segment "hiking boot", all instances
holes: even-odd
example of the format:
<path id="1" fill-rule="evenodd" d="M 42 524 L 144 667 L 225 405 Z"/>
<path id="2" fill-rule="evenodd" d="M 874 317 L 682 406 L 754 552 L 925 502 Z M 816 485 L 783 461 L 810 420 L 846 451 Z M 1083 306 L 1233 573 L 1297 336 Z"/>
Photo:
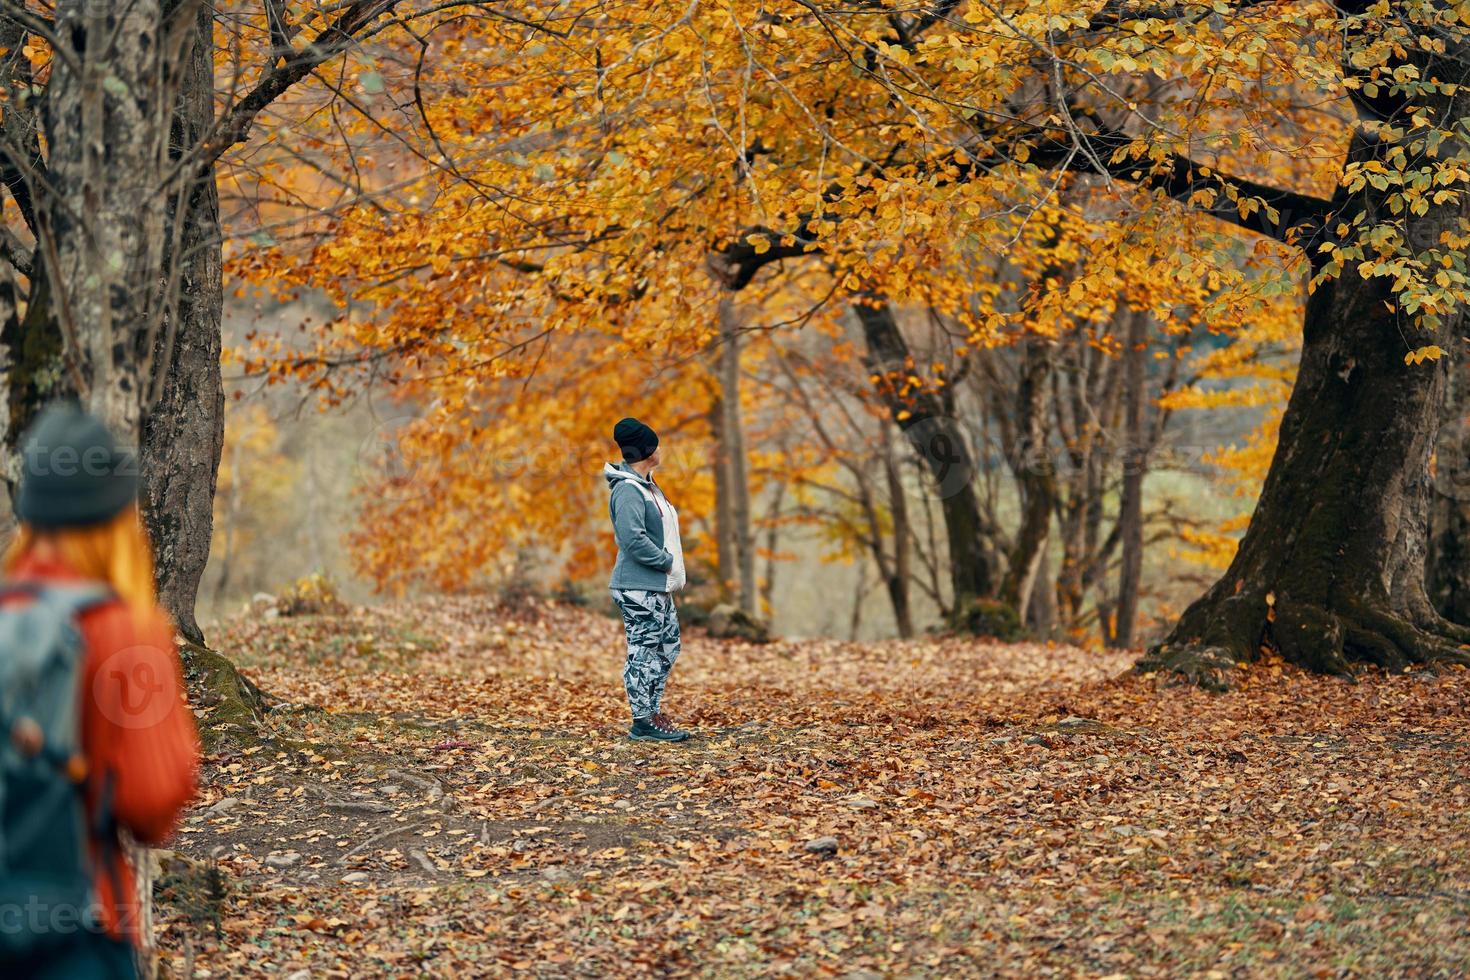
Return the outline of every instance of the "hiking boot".
<path id="1" fill-rule="evenodd" d="M 657 714 L 651 719 L 635 719 L 629 731 L 628 736 L 631 740 L 643 741 L 679 742 L 689 738 L 689 733 L 677 730 L 665 722 L 661 714 Z"/>

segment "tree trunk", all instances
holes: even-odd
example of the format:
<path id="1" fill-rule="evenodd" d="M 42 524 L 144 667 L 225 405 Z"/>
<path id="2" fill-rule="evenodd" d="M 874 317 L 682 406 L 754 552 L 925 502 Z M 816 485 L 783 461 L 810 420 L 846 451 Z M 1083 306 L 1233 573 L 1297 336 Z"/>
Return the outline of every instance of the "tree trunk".
<path id="1" fill-rule="evenodd" d="M 1351 266 L 1321 284 L 1308 300 L 1299 373 L 1282 421 L 1278 445 L 1250 525 L 1226 574 L 1186 611 L 1169 636 L 1140 662 L 1141 670 L 1168 670 L 1207 686 L 1223 686 L 1230 667 L 1254 659 L 1263 644 L 1273 644 L 1286 660 L 1320 672 L 1345 673 L 1353 662 L 1372 662 L 1392 670 L 1430 661 L 1470 662 L 1470 652 L 1456 645 L 1470 639 L 1470 629 L 1449 624 L 1431 608 L 1425 589 L 1425 560 L 1430 492 L 1429 463 L 1438 428 L 1446 375 L 1444 360 L 1406 365 L 1404 331 L 1387 278 L 1362 279 Z M 1453 202 L 1407 220 L 1410 248 L 1432 247 L 1470 211 L 1468 204 Z M 1464 329 L 1464 313 L 1454 313 L 1435 331 L 1416 329 L 1414 341 L 1445 346 Z M 1351 200 L 1341 188 L 1333 203 L 1345 212 L 1367 207 L 1370 226 L 1377 219 L 1383 196 L 1375 192 Z M 1432 106 L 1433 114 L 1456 119 L 1470 114 L 1470 92 L 1463 89 L 1450 106 Z M 1370 159 L 1374 146 L 1355 137 L 1349 159 Z"/>
<path id="2" fill-rule="evenodd" d="M 857 566 L 857 580 L 853 593 L 853 597 L 848 626 L 849 640 L 855 642 L 858 638 L 862 622 L 862 614 L 866 604 L 867 582 L 867 564 L 859 562 Z"/>
<path id="3" fill-rule="evenodd" d="M 1118 521 L 1121 541 L 1121 560 L 1115 618 L 1110 645 L 1125 649 L 1133 646 L 1142 575 L 1144 543 L 1143 510 L 1143 483 L 1147 469 L 1148 447 L 1144 432 L 1145 382 L 1149 314 L 1137 310 L 1131 315 L 1124 343 L 1124 442 L 1122 458 L 1123 472 Z"/>
<path id="4" fill-rule="evenodd" d="M 722 396 L 716 395 L 709 412 L 709 421 L 715 448 L 714 458 L 715 510 L 714 516 L 718 589 L 721 601 L 729 601 L 733 596 L 733 581 L 732 572 L 736 565 L 732 506 L 730 487 L 729 447 L 724 432 L 724 408 Z"/>
<path id="5" fill-rule="evenodd" d="M 18 489 L 20 439 L 42 407 L 57 397 L 78 394 L 65 367 L 61 335 L 51 314 L 49 280 L 43 270 L 31 279 L 28 300 L 24 314 L 20 315 L 14 303 L 14 284 L 6 284 L 11 297 L 0 333 L 0 344 L 5 348 L 6 424 L 4 439 L 5 476 L 12 498 Z"/>
<path id="6" fill-rule="evenodd" d="M 13 493 L 19 437 L 42 406 L 61 395 L 79 396 L 140 452 L 141 510 L 155 552 L 159 600 L 190 641 L 201 642 L 193 604 L 208 553 L 214 484 L 223 432 L 223 399 L 219 368 L 222 297 L 218 200 L 210 166 L 196 180 L 187 160 L 213 125 L 213 11 L 197 2 L 169 2 L 134 4 L 113 15 L 98 4 L 58 3 L 57 17 L 73 50 L 56 60 L 44 105 L 49 158 L 42 160 L 32 103 L 7 107 L 3 123 L 10 154 L 19 151 L 44 178 L 20 170 L 7 157 L 0 171 L 39 241 L 28 270 L 30 289 L 24 317 L 6 315 L 0 327 L 7 395 L 4 434 L 5 478 Z M 11 51 L 0 70 L 7 91 L 29 79 L 28 62 L 19 52 L 24 32 L 13 20 L 0 20 L 0 45 Z"/>
<path id="7" fill-rule="evenodd" d="M 1087 595 L 1105 570 L 1116 542 L 1116 534 L 1101 539 L 1105 497 L 1112 458 L 1112 434 L 1116 432 L 1122 377 L 1120 360 L 1092 344 L 1086 324 L 1078 324 L 1069 344 L 1064 348 L 1062 363 L 1053 374 L 1055 390 L 1053 400 L 1056 428 L 1064 448 L 1068 471 L 1060 482 L 1066 489 L 1057 511 L 1061 543 L 1061 564 L 1056 579 L 1056 601 L 1063 627 L 1069 631 L 1080 629 L 1085 620 Z M 1109 333 L 1121 333 L 1124 308 L 1115 313 Z M 1107 603 L 1098 602 L 1099 611 Z"/>
<path id="8" fill-rule="evenodd" d="M 723 408 L 721 423 L 721 438 L 726 448 L 725 457 L 728 463 L 727 482 L 730 498 L 731 537 L 738 576 L 740 609 L 751 616 L 759 616 L 755 569 L 755 549 L 751 529 L 750 494 L 741 410 L 741 381 L 739 324 L 733 296 L 722 296 L 719 305 L 721 404 Z M 722 577 L 728 576 L 722 567 Z"/>
<path id="9" fill-rule="evenodd" d="M 1038 566 L 1026 617 L 1022 624 L 1032 636 L 1038 639 L 1051 639 L 1056 632 L 1057 624 L 1055 583 L 1049 573 L 1050 559 L 1043 549 Z"/>
<path id="10" fill-rule="evenodd" d="M 761 582 L 762 601 L 767 609 L 774 609 L 774 599 L 778 570 L 778 557 L 782 514 L 784 507 L 786 491 L 786 483 L 778 483 L 774 497 L 767 512 L 767 523 L 765 545 L 766 553 L 765 572 Z"/>
<path id="11" fill-rule="evenodd" d="M 140 443 L 154 337 L 166 311 L 170 281 L 165 259 L 171 199 L 181 191 L 170 183 L 169 124 L 177 95 L 176 56 L 190 56 L 184 44 L 196 33 L 192 11 L 185 32 L 164 15 L 158 0 L 135 0 L 119 7 L 82 0 L 65 0 L 56 4 L 56 36 L 65 46 L 54 59 L 44 107 L 50 188 L 38 208 L 39 248 L 47 254 L 53 309 L 68 351 L 77 355 L 80 388 L 88 407 L 111 426 L 121 441 L 136 448 Z"/>
<path id="12" fill-rule="evenodd" d="M 159 600 L 189 642 L 205 643 L 195 617 L 196 594 L 208 560 L 213 526 L 213 502 L 224 435 L 224 400 L 220 368 L 223 297 L 219 201 L 213 168 L 209 166 L 188 190 L 175 267 L 180 280 L 178 304 L 158 336 L 153 360 L 155 401 L 144 420 L 142 444 L 142 513 L 154 547 Z M 193 47 L 175 118 L 175 146 L 194 147 L 208 134 L 213 122 L 214 80 L 211 7 L 198 12 L 199 41 Z"/>
<path id="13" fill-rule="evenodd" d="M 59 395 L 78 394 L 63 359 L 62 337 L 51 309 L 51 295 L 46 248 L 36 248 L 26 268 L 16 270 L 29 280 L 24 304 L 19 303 L 19 286 L 13 273 L 4 277 L 4 315 L 0 325 L 0 343 L 4 356 L 5 410 L 3 445 L 3 475 L 12 499 L 18 487 L 20 438 L 41 407 Z M 37 231 L 36 200 L 29 183 L 35 172 L 44 170 L 36 110 L 39 100 L 8 99 L 0 119 L 6 151 L 0 154 L 0 174 L 27 226 Z M 0 89 L 7 93 L 29 90 L 34 82 L 29 60 L 22 51 L 29 32 L 13 19 L 0 17 L 0 46 L 6 53 L 0 56 Z"/>
<path id="14" fill-rule="evenodd" d="M 905 393 L 902 381 L 913 369 L 913 359 L 890 306 L 882 297 L 867 295 L 858 298 L 853 307 L 866 341 L 868 367 L 881 377 L 880 392 L 904 435 L 923 462 L 933 481 L 932 491 L 939 499 L 948 542 L 952 613 L 962 610 L 968 602 L 994 596 L 996 585 L 995 563 L 986 539 L 979 501 L 974 486 L 975 467 L 969 445 L 949 405 L 939 395 L 924 389 Z"/>
<path id="15" fill-rule="evenodd" d="M 1428 556 L 1427 588 L 1430 600 L 1440 615 L 1454 622 L 1470 623 L 1470 367 L 1464 359 L 1470 352 L 1470 345 L 1455 337 L 1456 342 L 1449 355 L 1447 380 L 1439 437 L 1436 445 Z"/>
<path id="16" fill-rule="evenodd" d="M 890 568 L 886 570 L 885 581 L 894 612 L 898 635 L 905 640 L 915 636 L 909 586 L 911 580 L 910 557 L 910 543 L 911 529 L 907 503 L 899 463 L 894 454 L 891 436 L 886 421 L 882 427 L 883 451 L 882 463 L 888 487 L 889 509 L 892 519 L 893 560 Z M 875 526 L 872 532 L 881 549 L 881 527 Z"/>
<path id="17" fill-rule="evenodd" d="M 1021 523 L 1009 555 L 1007 571 L 1000 588 L 1001 600 L 1015 607 L 1019 621 L 1025 624 L 1050 532 L 1051 520 L 1057 497 L 1056 479 L 1050 455 L 1050 434 L 1047 426 L 1049 382 L 1053 364 L 1052 341 L 1044 337 L 1028 336 L 1023 340 L 1018 389 L 1012 396 L 1018 407 L 1014 443 L 1009 449 L 1010 465 L 1016 480 L 1022 507 Z"/>

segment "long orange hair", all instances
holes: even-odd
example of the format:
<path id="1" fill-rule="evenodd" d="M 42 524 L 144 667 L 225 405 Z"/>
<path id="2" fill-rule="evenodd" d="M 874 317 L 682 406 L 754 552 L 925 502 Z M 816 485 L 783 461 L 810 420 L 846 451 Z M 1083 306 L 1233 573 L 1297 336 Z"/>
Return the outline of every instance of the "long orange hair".
<path id="1" fill-rule="evenodd" d="M 106 522 L 82 527 L 40 529 L 21 523 L 4 559 L 5 572 L 12 573 L 23 558 L 33 555 L 57 558 L 72 571 L 85 578 L 107 584 L 126 602 L 140 612 L 157 613 L 157 606 L 151 548 L 141 525 L 136 505 L 130 505 Z"/>

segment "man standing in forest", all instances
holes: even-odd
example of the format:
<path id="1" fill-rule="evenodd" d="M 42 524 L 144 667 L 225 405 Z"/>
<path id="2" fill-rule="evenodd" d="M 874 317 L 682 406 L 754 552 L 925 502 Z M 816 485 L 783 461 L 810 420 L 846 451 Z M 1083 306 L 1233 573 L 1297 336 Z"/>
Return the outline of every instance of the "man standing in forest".
<path id="1" fill-rule="evenodd" d="M 667 679 L 680 651 L 680 630 L 672 593 L 684 588 L 686 577 L 676 511 L 651 476 L 660 459 L 658 436 L 650 427 L 631 417 L 617 422 L 613 434 L 625 462 L 605 465 L 603 472 L 610 489 L 609 509 L 619 550 L 610 583 L 610 592 L 624 619 L 627 641 L 627 657 L 623 677 L 633 721 L 628 735 L 632 740 L 678 742 L 689 738 L 689 733 L 676 728 L 659 709 Z"/>

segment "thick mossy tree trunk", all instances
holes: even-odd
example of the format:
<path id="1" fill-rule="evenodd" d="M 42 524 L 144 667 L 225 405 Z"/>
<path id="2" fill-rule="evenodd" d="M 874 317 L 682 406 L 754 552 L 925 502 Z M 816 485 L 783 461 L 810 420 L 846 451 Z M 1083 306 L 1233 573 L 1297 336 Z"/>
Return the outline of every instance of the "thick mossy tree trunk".
<path id="1" fill-rule="evenodd" d="M 180 81 L 178 58 L 188 56 L 195 25 L 165 17 L 157 0 L 135 0 L 119 7 L 74 0 L 56 4 L 56 37 L 60 41 L 43 103 L 48 188 L 38 190 L 38 247 L 46 253 L 52 309 L 65 349 L 76 358 L 77 382 L 86 406 L 107 422 L 125 445 L 139 446 L 147 401 L 154 336 L 166 316 L 171 284 L 165 259 L 168 252 L 170 198 L 175 195 L 168 126 Z"/>
<path id="2" fill-rule="evenodd" d="M 1444 361 L 1406 364 L 1406 326 L 1386 278 L 1362 279 L 1352 266 L 1320 285 L 1308 300 L 1297 380 L 1281 423 L 1277 449 L 1248 529 L 1226 574 L 1186 611 L 1168 638 L 1139 663 L 1142 670 L 1170 670 L 1208 686 L 1223 685 L 1229 668 L 1254 659 L 1264 644 L 1272 644 L 1289 661 L 1323 673 L 1346 673 L 1356 661 L 1398 670 L 1409 664 L 1442 661 L 1470 663 L 1470 630 L 1447 622 L 1431 606 L 1425 590 L 1425 560 L 1431 487 L 1429 463 L 1438 428 L 1446 374 Z M 1466 205 L 1452 202 L 1407 219 L 1409 246 L 1420 251 L 1434 246 L 1470 212 Z M 1381 192 L 1340 190 L 1332 203 L 1339 217 L 1366 209 L 1370 223 L 1383 217 Z M 1466 328 L 1463 313 L 1451 316 L 1432 334 L 1419 329 L 1410 342 L 1446 346 Z M 1457 96 L 1435 110 L 1437 118 L 1470 116 L 1470 96 Z M 1374 159 L 1387 148 L 1358 137 L 1350 152 L 1350 160 Z"/>
<path id="3" fill-rule="evenodd" d="M 4 325 L 9 411 L 5 440 L 10 450 L 31 416 L 58 394 L 80 394 L 128 440 L 140 446 L 141 512 L 155 553 L 158 597 L 188 643 L 183 653 L 191 697 L 201 713 L 207 743 L 221 732 L 247 738 L 261 718 L 260 694 L 224 658 L 204 649 L 193 608 L 210 549 L 212 502 L 223 437 L 223 398 L 220 371 L 222 298 L 220 214 L 212 159 L 201 157 L 200 146 L 214 133 L 213 7 L 189 0 L 131 5 L 114 18 L 103 4 L 58 4 L 58 21 L 75 47 L 53 72 L 42 125 L 49 154 L 43 162 L 33 130 L 7 136 L 32 140 L 39 191 L 25 180 L 7 183 L 24 209 L 33 205 L 43 246 L 32 260 L 30 301 L 23 320 L 8 319 Z M 121 79 L 135 98 L 121 98 L 111 80 Z M 24 66 L 4 63 L 12 75 Z"/>

